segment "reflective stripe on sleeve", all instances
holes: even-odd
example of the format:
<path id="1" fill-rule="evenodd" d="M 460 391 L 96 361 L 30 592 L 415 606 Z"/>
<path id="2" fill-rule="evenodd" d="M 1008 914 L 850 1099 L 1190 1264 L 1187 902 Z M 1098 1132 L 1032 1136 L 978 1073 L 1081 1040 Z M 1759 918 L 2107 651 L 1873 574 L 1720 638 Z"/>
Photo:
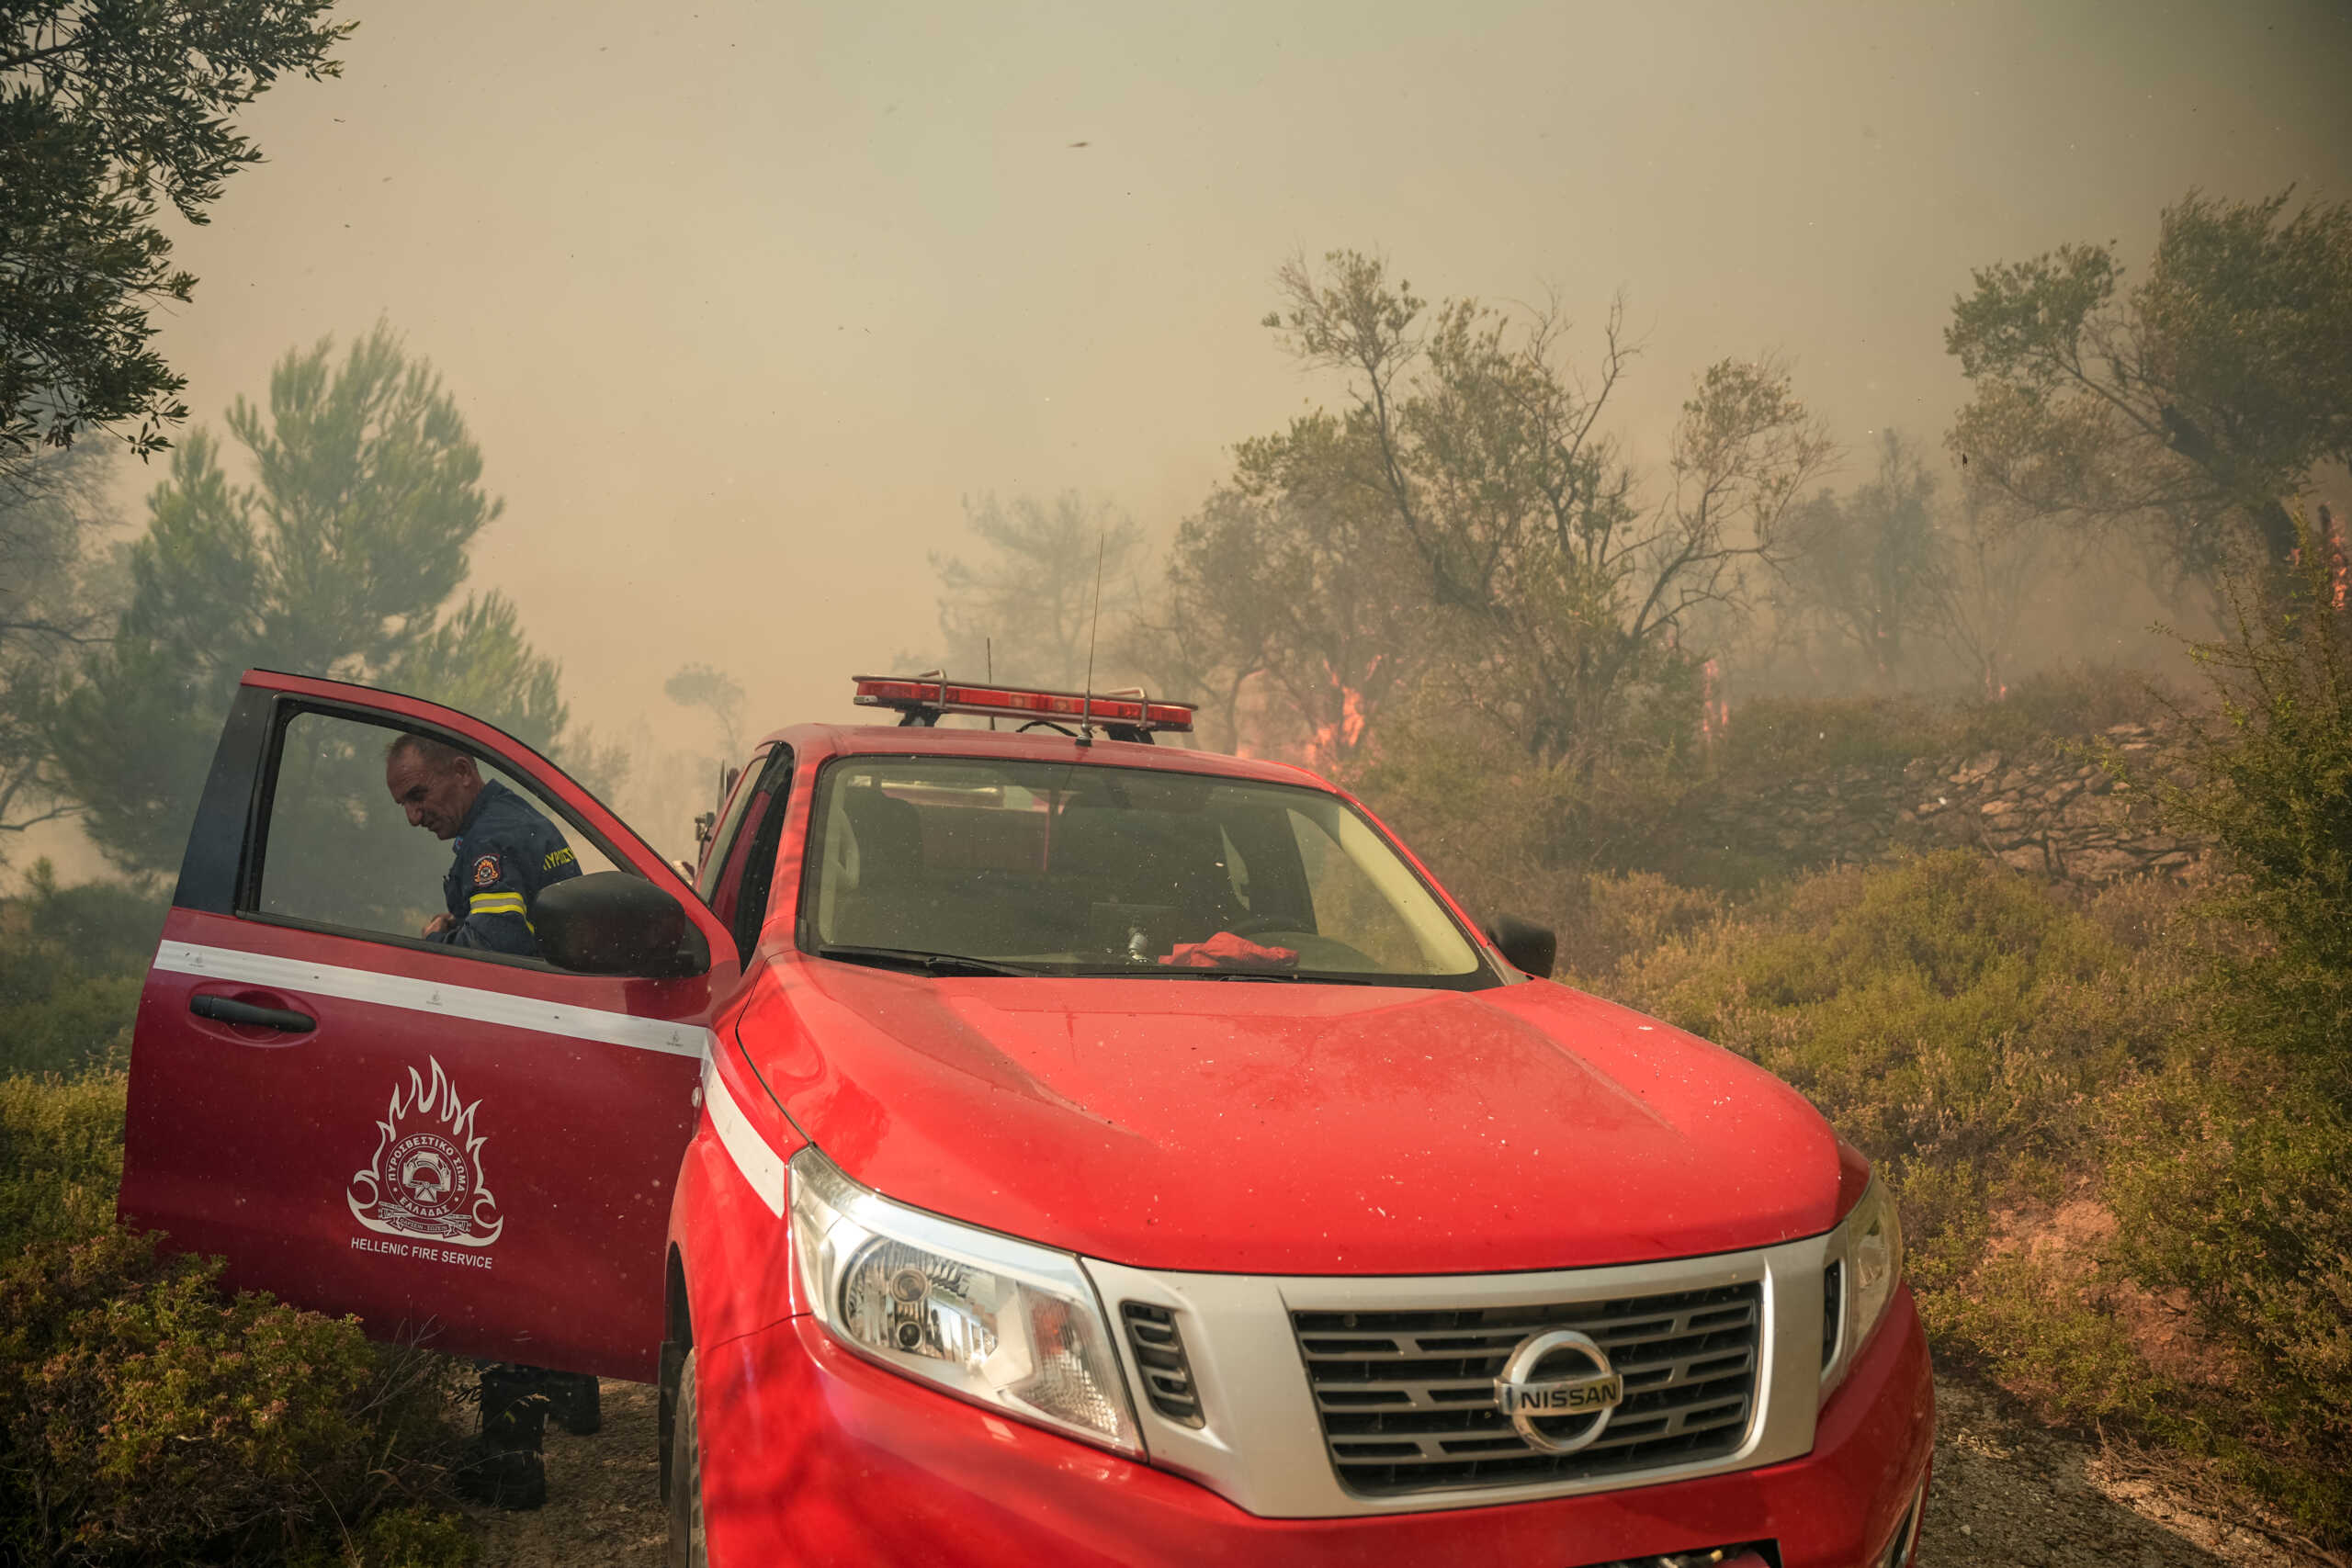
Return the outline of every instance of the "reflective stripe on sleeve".
<path id="1" fill-rule="evenodd" d="M 476 894 L 469 896 L 469 916 L 512 915 L 522 918 L 527 930 L 536 935 L 536 926 L 529 919 L 523 895 L 515 892 Z"/>

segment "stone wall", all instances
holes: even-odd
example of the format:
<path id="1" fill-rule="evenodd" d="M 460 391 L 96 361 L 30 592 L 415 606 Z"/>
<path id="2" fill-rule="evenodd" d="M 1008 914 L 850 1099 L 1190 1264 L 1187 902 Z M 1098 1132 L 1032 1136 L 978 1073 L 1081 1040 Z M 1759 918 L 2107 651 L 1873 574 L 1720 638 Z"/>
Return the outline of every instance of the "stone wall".
<path id="1" fill-rule="evenodd" d="M 2086 755 L 2096 748 L 2050 745 L 2024 753 L 1990 752 L 1839 768 L 1796 779 L 1729 781 L 1694 810 L 1703 837 L 1804 867 L 1871 862 L 1910 852 L 1961 844 L 1984 850 L 2020 871 L 2072 881 L 2100 883 L 2148 873 L 2184 877 L 2195 874 L 2203 849 L 2160 833 L 2133 793 Z M 2177 737 L 2165 727 L 2127 723 L 2113 727 L 2100 738 L 2124 755 L 2131 768 L 2150 776 L 2177 776 L 2185 761 Z"/>

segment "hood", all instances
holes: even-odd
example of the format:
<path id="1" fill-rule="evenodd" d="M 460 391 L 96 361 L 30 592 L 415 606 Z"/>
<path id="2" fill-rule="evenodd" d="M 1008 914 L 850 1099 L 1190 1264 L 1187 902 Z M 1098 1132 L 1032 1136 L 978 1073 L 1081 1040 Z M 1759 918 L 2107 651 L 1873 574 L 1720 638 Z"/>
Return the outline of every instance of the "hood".
<path id="1" fill-rule="evenodd" d="M 820 960 L 791 959 L 771 970 L 737 1029 L 743 1048 L 796 1122 L 848 1176 L 904 1203 L 1086 1256 L 1157 1269 L 1297 1274 L 1489 1272 L 1629 1263 L 1763 1246 L 1826 1230 L 1836 1219 L 1840 1162 L 1831 1129 L 1804 1099 L 1761 1069 L 1672 1027 L 1547 981 L 1465 992 L 1231 980 L 925 977 Z"/>

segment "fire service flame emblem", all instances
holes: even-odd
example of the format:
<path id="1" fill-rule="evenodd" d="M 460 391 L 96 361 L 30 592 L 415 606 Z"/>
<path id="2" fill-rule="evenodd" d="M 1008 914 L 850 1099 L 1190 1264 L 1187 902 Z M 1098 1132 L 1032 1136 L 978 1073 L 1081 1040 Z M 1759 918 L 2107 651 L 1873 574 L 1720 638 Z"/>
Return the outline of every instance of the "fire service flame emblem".
<path id="1" fill-rule="evenodd" d="M 353 1176 L 345 1199 L 356 1220 L 380 1234 L 430 1238 L 464 1247 L 487 1247 L 498 1239 L 504 1223 L 482 1174 L 481 1152 L 485 1140 L 473 1130 L 479 1101 L 465 1104 L 435 1059 L 429 1058 L 430 1081 L 411 1067 L 406 1086 L 395 1084 L 386 1118 L 376 1122 L 380 1137 L 374 1157 Z"/>

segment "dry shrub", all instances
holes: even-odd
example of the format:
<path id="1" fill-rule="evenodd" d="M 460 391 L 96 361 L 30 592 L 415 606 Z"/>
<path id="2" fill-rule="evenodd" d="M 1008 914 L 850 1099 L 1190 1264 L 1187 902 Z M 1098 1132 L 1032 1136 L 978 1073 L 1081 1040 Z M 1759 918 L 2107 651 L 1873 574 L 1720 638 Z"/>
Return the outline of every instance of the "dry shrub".
<path id="1" fill-rule="evenodd" d="M 1898 1174 L 1909 1164 L 1974 1162 L 1996 1186 L 2040 1161 L 2065 1157 L 2081 1138 L 2083 1096 L 2157 1055 L 2172 1007 L 2162 996 L 2166 980 L 2143 970 L 2107 931 L 2032 881 L 1957 850 L 1868 871 L 1846 870 L 1814 875 L 1735 916 L 1628 959 L 1606 985 L 1611 993 L 1754 1057 L 1812 1097 L 1851 1138 Z"/>
<path id="2" fill-rule="evenodd" d="M 1681 886 L 1652 872 L 1636 872 L 1623 874 L 1592 874 L 1579 879 L 1575 901 L 1562 928 L 1561 967 L 1566 974 L 1589 976 L 1611 975 L 1629 955 L 1654 951 L 1670 941 L 1687 938 L 1724 917 L 1725 897 L 1713 890 Z"/>
<path id="3" fill-rule="evenodd" d="M 2152 724 L 2176 714 L 2181 699 L 2155 677 L 2128 667 L 2092 663 L 2036 672 L 2017 682 L 1997 699 L 1939 700 L 1913 694 L 1757 698 L 1737 705 L 1715 753 L 1714 767 L 1725 776 L 1748 780 L 1812 777 L 1847 767 L 1897 765 L 1919 758 L 1998 750 L 2020 754 L 2092 739 L 2117 724 Z"/>
<path id="4" fill-rule="evenodd" d="M 2286 1508 L 2325 1540 L 2352 1538 L 2352 1125 L 2324 1052 L 2269 1049 L 2245 1032 L 2234 985 L 2277 950 L 2190 890 L 2150 881 L 2075 898 L 1956 850 L 1882 868 L 1824 873 L 1675 929 L 1647 951 L 1633 949 L 1593 987 L 1743 1052 L 1800 1088 L 1871 1157 L 1903 1205 L 1914 1285 L 1940 1358 L 1974 1367 L 2052 1420 L 2133 1427 Z M 2075 1225 L 2064 1248 L 2041 1246 L 2071 1212 L 2110 1211 L 2115 1225 Z M 1653 908 L 1688 908 L 1652 893 Z"/>
<path id="5" fill-rule="evenodd" d="M 2180 700 L 2162 680 L 2142 670 L 2110 664 L 2088 663 L 2032 673 L 2011 684 L 2000 699 L 1967 703 L 1953 715 L 1954 750 L 2026 752 L 2069 741 L 2087 741 L 2120 724 L 2154 724 L 2176 713 Z"/>
<path id="6" fill-rule="evenodd" d="M 1656 865 L 1658 847 L 1674 835 L 1678 807 L 1697 782 L 1694 758 L 1669 746 L 1624 744 L 1544 761 L 1531 754 L 1519 738 L 1478 714 L 1424 702 L 1391 717 L 1372 759 L 1345 781 L 1405 840 L 1449 888 L 1482 917 L 1504 909 L 1555 926 L 1569 948 L 1587 905 L 1584 880 L 1589 874 Z"/>
<path id="7" fill-rule="evenodd" d="M 2122 1420 L 2145 1426 L 2180 1401 L 2180 1393 L 2154 1376 L 2098 1274 L 2068 1268 L 2039 1251 L 2015 1250 L 1987 1258 L 1970 1274 L 1970 1289 L 1921 1293 L 1921 1304 L 1930 1333 L 1956 1358 L 1984 1371 L 2046 1420 L 2084 1426 Z"/>
<path id="8" fill-rule="evenodd" d="M 1714 750 L 1713 764 L 1724 776 L 1744 781 L 1808 777 L 1854 766 L 1898 765 L 1913 758 L 1951 749 L 1955 733 L 1947 707 L 1919 696 L 1854 695 L 1833 697 L 1761 697 L 1739 704 Z"/>

